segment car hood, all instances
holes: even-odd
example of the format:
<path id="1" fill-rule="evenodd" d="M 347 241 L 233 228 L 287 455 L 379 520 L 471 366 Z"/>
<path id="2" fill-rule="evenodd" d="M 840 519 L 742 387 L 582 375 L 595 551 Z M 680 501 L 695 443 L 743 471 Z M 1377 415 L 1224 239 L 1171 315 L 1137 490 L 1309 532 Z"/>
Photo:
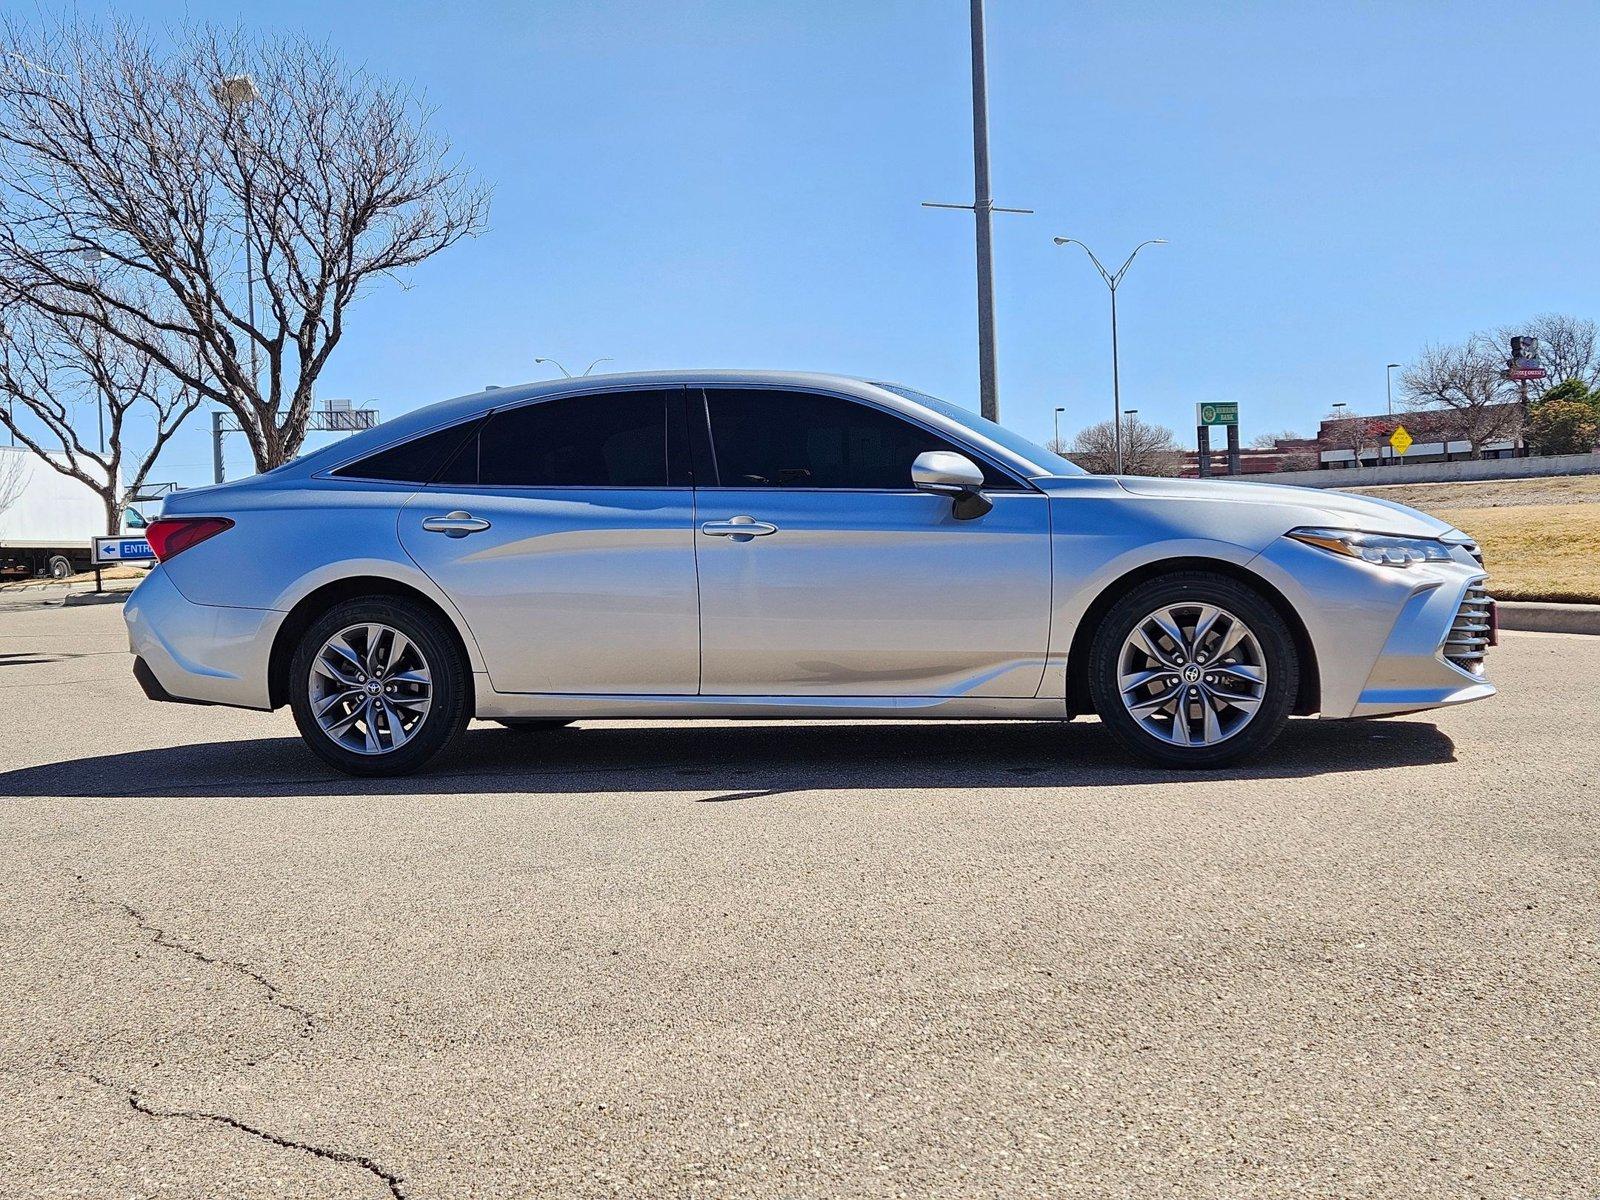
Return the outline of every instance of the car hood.
<path id="1" fill-rule="evenodd" d="M 1114 480 L 1124 492 L 1135 496 L 1186 503 L 1243 503 L 1284 509 L 1286 528 L 1301 525 L 1317 525 L 1407 536 L 1437 537 L 1451 530 L 1450 524 L 1396 502 L 1327 489 L 1230 481 L 1123 476 Z"/>

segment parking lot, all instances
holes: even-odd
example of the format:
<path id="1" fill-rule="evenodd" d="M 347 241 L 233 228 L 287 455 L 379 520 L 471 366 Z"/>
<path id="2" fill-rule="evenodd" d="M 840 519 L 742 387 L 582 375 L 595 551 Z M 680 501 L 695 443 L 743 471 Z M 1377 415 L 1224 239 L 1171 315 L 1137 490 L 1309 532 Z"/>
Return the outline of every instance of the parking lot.
<path id="1" fill-rule="evenodd" d="M 132 682 L 118 606 L 59 609 L 31 601 L 0 608 L 0 953 L 0 1174 L 6 1196 L 402 1197 L 701 1196 L 1591 1196 L 1600 1171 L 1600 819 L 1600 638 L 1511 633 L 1490 659 L 1498 700 L 1410 719 L 1294 725 L 1267 760 L 1251 769 L 1183 776 L 1129 764 L 1095 724 L 592 724 L 531 736 L 475 725 L 457 758 L 414 780 L 355 782 L 333 776 L 300 747 L 288 715 L 147 703 Z"/>

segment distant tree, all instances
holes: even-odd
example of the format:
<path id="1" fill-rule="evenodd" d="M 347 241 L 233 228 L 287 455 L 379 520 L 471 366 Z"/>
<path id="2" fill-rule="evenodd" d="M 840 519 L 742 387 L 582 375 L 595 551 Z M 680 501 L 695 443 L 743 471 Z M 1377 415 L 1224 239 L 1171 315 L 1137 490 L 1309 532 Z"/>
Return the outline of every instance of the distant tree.
<path id="1" fill-rule="evenodd" d="M 1575 380 L 1582 382 L 1590 390 L 1600 388 L 1600 331 L 1593 320 L 1546 312 L 1523 325 L 1502 327 L 1497 333 L 1499 355 L 1502 360 L 1509 355 L 1510 337 L 1522 335 L 1533 335 L 1539 339 L 1540 364 L 1548 372 L 1545 379 L 1527 381 L 1529 397 L 1539 398 L 1564 383 Z"/>
<path id="2" fill-rule="evenodd" d="M 1264 433 L 1256 435 L 1249 444 L 1252 449 L 1269 450 L 1277 448 L 1279 442 L 1304 440 L 1299 434 L 1289 430 L 1285 430 L 1278 433 Z"/>
<path id="3" fill-rule="evenodd" d="M 1122 432 L 1123 471 L 1127 475 L 1176 476 L 1181 472 L 1183 455 L 1170 428 L 1145 422 L 1133 416 L 1124 418 Z M 1108 421 L 1091 425 L 1077 434 L 1068 455 L 1073 462 L 1094 474 L 1112 474 L 1115 469 L 1115 440 L 1113 423 Z"/>
<path id="4" fill-rule="evenodd" d="M 1359 464 L 1366 450 L 1370 448 L 1376 450 L 1385 436 L 1384 422 L 1374 418 L 1355 416 L 1347 416 L 1335 409 L 1326 420 L 1324 438 L 1332 449 L 1350 450 Z"/>
<path id="5" fill-rule="evenodd" d="M 0 456 L 0 515 L 12 507 L 20 497 L 27 478 L 29 467 L 28 456 L 20 453 L 7 453 Z"/>
<path id="6" fill-rule="evenodd" d="M 47 308 L 17 307 L 0 326 L 0 423 L 55 471 L 84 483 L 102 499 L 107 535 L 120 532 L 123 510 L 141 488 L 161 451 L 181 423 L 200 405 L 200 397 L 180 387 L 149 355 L 105 331 L 98 323 L 53 315 Z M 104 410 L 105 442 L 99 443 L 100 421 L 95 409 Z M 139 337 L 160 338 L 159 332 L 145 330 Z M 140 449 L 130 449 L 130 438 L 143 440 Z M 32 422 L 19 420 L 18 410 L 33 417 Z"/>
<path id="7" fill-rule="evenodd" d="M 1593 392 L 1579 379 L 1569 379 L 1545 392 L 1542 398 L 1532 406 L 1527 432 L 1528 443 L 1538 452 L 1546 454 L 1584 453 L 1600 445 L 1600 395 Z"/>
<path id="8" fill-rule="evenodd" d="M 1068 455 L 1071 451 L 1071 444 L 1065 439 L 1053 436 L 1045 443 L 1045 448 L 1053 453 L 1064 456 Z"/>
<path id="9" fill-rule="evenodd" d="M 1479 333 L 1460 344 L 1428 346 L 1402 374 L 1402 392 L 1413 409 L 1435 411 L 1441 415 L 1443 433 L 1448 439 L 1468 441 L 1473 458 L 1479 458 L 1486 443 L 1514 438 L 1520 430 L 1521 412 L 1514 387 L 1504 377 L 1504 356 L 1492 335 Z"/>
<path id="10" fill-rule="evenodd" d="M 46 317 L 84 327 L 144 359 L 173 386 L 228 408 L 239 423 L 259 470 L 293 458 L 306 432 L 315 386 L 345 332 L 350 307 L 359 296 L 483 228 L 488 196 L 469 182 L 441 142 L 424 133 L 425 113 L 409 93 L 344 63 L 323 45 L 285 34 L 260 41 L 206 29 L 181 34 L 167 51 L 124 23 L 101 27 L 70 20 L 37 30 L 14 20 L 0 28 L 0 305 L 32 307 Z"/>

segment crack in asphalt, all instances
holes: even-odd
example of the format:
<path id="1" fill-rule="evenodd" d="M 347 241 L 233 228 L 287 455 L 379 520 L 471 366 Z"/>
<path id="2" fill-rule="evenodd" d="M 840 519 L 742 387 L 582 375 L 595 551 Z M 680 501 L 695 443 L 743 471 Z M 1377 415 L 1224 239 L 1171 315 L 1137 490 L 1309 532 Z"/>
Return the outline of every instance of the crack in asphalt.
<path id="1" fill-rule="evenodd" d="M 357 1167 L 367 1172 L 385 1186 L 392 1200 L 409 1200 L 403 1177 L 383 1167 L 368 1156 L 297 1140 L 255 1126 L 228 1115 L 198 1110 L 160 1109 L 146 1102 L 138 1089 L 130 1085 L 118 1084 L 90 1072 L 76 1071 L 79 1075 L 109 1090 L 121 1093 L 129 1106 L 138 1113 L 156 1120 L 177 1119 L 213 1123 L 234 1129 L 282 1148 L 300 1151 L 324 1160 Z"/>
<path id="2" fill-rule="evenodd" d="M 294 1015 L 301 1027 L 301 1035 L 309 1038 L 316 1029 L 316 1017 L 311 1011 L 284 998 L 280 987 L 250 965 L 239 961 L 219 958 L 170 937 L 164 929 L 150 922 L 140 910 L 124 902 L 118 902 L 117 907 L 136 924 L 139 929 L 153 935 L 154 944 L 189 956 L 205 964 L 234 971 L 247 977 L 264 989 L 267 1001 L 277 1007 Z"/>
<path id="3" fill-rule="evenodd" d="M 220 958 L 171 937 L 166 930 L 150 921 L 142 911 L 127 903 L 118 901 L 115 906 L 141 931 L 151 933 L 155 945 L 181 953 L 207 965 L 236 972 L 248 978 L 264 990 L 267 1002 L 293 1015 L 300 1027 L 301 1036 L 310 1037 L 316 1031 L 317 1019 L 313 1012 L 285 998 L 281 988 L 261 972 L 244 962 Z M 73 877 L 86 899 L 93 903 L 100 903 L 89 891 L 83 875 L 73 872 Z"/>

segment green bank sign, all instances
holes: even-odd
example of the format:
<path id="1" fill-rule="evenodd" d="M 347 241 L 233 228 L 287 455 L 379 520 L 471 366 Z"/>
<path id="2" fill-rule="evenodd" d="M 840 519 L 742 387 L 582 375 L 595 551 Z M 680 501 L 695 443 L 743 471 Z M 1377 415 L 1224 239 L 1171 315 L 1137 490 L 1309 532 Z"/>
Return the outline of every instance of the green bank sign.
<path id="1" fill-rule="evenodd" d="M 1238 426 L 1238 405 L 1235 401 L 1225 403 L 1197 403 L 1197 424 L 1207 426 Z"/>

